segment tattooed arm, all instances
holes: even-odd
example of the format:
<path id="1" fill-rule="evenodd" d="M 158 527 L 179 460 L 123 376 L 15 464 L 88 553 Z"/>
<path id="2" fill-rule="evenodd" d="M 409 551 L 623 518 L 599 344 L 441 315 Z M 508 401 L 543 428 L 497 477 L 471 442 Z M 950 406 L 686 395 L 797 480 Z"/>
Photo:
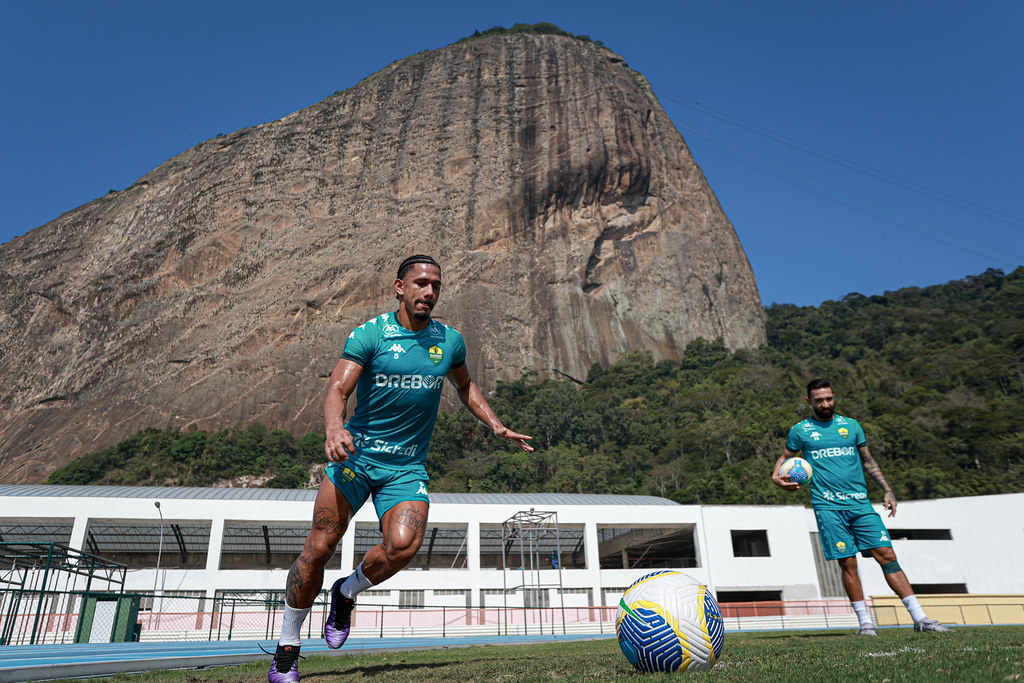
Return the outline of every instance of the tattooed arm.
<path id="1" fill-rule="evenodd" d="M 883 507 L 889 511 L 889 517 L 893 517 L 896 512 L 897 503 L 892 489 L 885 478 L 879 466 L 870 453 L 868 446 L 865 444 L 858 447 L 864 471 L 881 487 L 884 493 L 884 498 Z"/>

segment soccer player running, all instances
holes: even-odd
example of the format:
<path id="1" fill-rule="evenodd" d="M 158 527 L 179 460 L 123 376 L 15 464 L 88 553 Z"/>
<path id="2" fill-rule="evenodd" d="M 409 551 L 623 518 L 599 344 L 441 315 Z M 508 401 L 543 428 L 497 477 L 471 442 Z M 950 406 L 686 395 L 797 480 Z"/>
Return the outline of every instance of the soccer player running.
<path id="1" fill-rule="evenodd" d="M 835 414 L 833 390 L 827 380 L 817 378 L 807 385 L 807 402 L 811 405 L 812 417 L 796 424 L 789 431 L 787 442 L 772 474 L 772 482 L 786 490 L 797 490 L 799 484 L 779 475 L 780 464 L 801 452 L 812 463 L 811 498 L 825 559 L 838 561 L 842 574 L 843 585 L 860 623 L 859 635 L 875 636 L 875 627 L 867 610 L 857 564 L 857 552 L 874 558 L 880 565 L 888 585 L 902 600 L 913 620 L 915 631 L 944 632 L 950 630 L 935 620 L 928 619 L 898 561 L 882 519 L 872 508 L 867 493 L 865 470 L 885 492 L 883 506 L 893 518 L 898 504 L 892 490 L 869 451 L 861 425 L 854 419 Z"/>
<path id="2" fill-rule="evenodd" d="M 445 377 L 454 385 L 462 404 L 500 439 L 514 443 L 527 452 L 535 450 L 528 443 L 531 437 L 508 430 L 494 413 L 466 367 L 466 347 L 459 332 L 430 318 L 441 291 L 441 268 L 430 256 L 414 255 L 401 262 L 393 285 L 399 309 L 380 315 L 357 327 L 350 335 L 331 376 L 323 408 L 328 465 L 314 504 L 312 528 L 287 577 L 285 610 L 280 640 L 268 676 L 270 683 L 291 683 L 299 680 L 297 664 L 301 627 L 322 587 L 325 567 L 356 511 L 371 497 L 376 509 L 384 541 L 369 550 L 352 575 L 334 582 L 324 636 L 330 648 L 340 648 L 348 636 L 356 594 L 390 578 L 409 563 L 422 543 L 426 527 L 429 503 L 425 463 Z M 358 398 L 353 417 L 344 423 L 349 400 L 356 389 Z"/>

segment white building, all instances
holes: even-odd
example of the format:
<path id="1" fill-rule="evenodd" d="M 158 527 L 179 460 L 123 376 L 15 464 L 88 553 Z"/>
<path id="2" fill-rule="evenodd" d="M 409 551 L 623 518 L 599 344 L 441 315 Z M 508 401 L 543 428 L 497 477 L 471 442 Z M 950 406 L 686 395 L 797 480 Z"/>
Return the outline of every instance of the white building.
<path id="1" fill-rule="evenodd" d="M 625 587 L 652 568 L 678 567 L 712 587 L 722 603 L 756 600 L 813 600 L 844 597 L 835 564 L 823 562 L 813 513 L 803 506 L 680 505 L 663 498 L 639 496 L 543 494 L 434 494 L 424 544 L 411 566 L 365 596 L 375 603 L 405 606 L 490 606 L 505 605 L 585 607 L 616 604 Z M 21 485 L 0 485 L 0 542 L 55 542 L 128 565 L 125 591 L 213 597 L 234 592 L 282 593 L 288 568 L 300 551 L 310 524 L 315 490 Z M 885 518 L 899 559 L 918 593 L 1024 593 L 1024 494 L 902 502 L 894 519 Z M 373 507 L 367 504 L 356 515 L 327 571 L 326 584 L 350 572 L 380 536 Z M 872 560 L 861 560 L 861 574 L 867 595 L 890 594 L 881 572 Z"/>

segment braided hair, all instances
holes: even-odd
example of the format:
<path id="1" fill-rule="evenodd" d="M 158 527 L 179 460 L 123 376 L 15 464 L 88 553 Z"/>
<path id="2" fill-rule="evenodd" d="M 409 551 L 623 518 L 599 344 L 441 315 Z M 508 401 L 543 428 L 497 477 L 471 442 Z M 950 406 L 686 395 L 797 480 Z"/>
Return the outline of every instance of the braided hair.
<path id="1" fill-rule="evenodd" d="M 401 280 L 409 269 L 415 264 L 427 264 L 435 266 L 440 270 L 440 265 L 430 256 L 422 254 L 417 254 L 404 259 L 398 268 L 397 275 L 397 279 Z"/>

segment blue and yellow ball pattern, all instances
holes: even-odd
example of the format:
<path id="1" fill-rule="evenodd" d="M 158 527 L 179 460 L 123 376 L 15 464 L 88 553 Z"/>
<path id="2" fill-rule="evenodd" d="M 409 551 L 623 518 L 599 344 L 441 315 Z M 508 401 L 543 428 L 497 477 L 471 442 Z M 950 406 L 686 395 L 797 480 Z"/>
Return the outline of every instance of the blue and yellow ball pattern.
<path id="1" fill-rule="evenodd" d="M 717 601 L 707 587 L 684 573 L 666 570 L 645 575 L 630 586 L 620 600 L 616 623 L 616 628 L 620 648 L 630 663 L 641 672 L 697 671 L 712 669 L 720 656 L 724 639 L 724 624 Z"/>
<path id="2" fill-rule="evenodd" d="M 795 456 L 787 459 L 781 464 L 779 470 L 780 476 L 788 476 L 790 481 L 800 484 L 801 489 L 811 481 L 813 474 L 813 468 L 809 461 L 799 456 Z"/>

